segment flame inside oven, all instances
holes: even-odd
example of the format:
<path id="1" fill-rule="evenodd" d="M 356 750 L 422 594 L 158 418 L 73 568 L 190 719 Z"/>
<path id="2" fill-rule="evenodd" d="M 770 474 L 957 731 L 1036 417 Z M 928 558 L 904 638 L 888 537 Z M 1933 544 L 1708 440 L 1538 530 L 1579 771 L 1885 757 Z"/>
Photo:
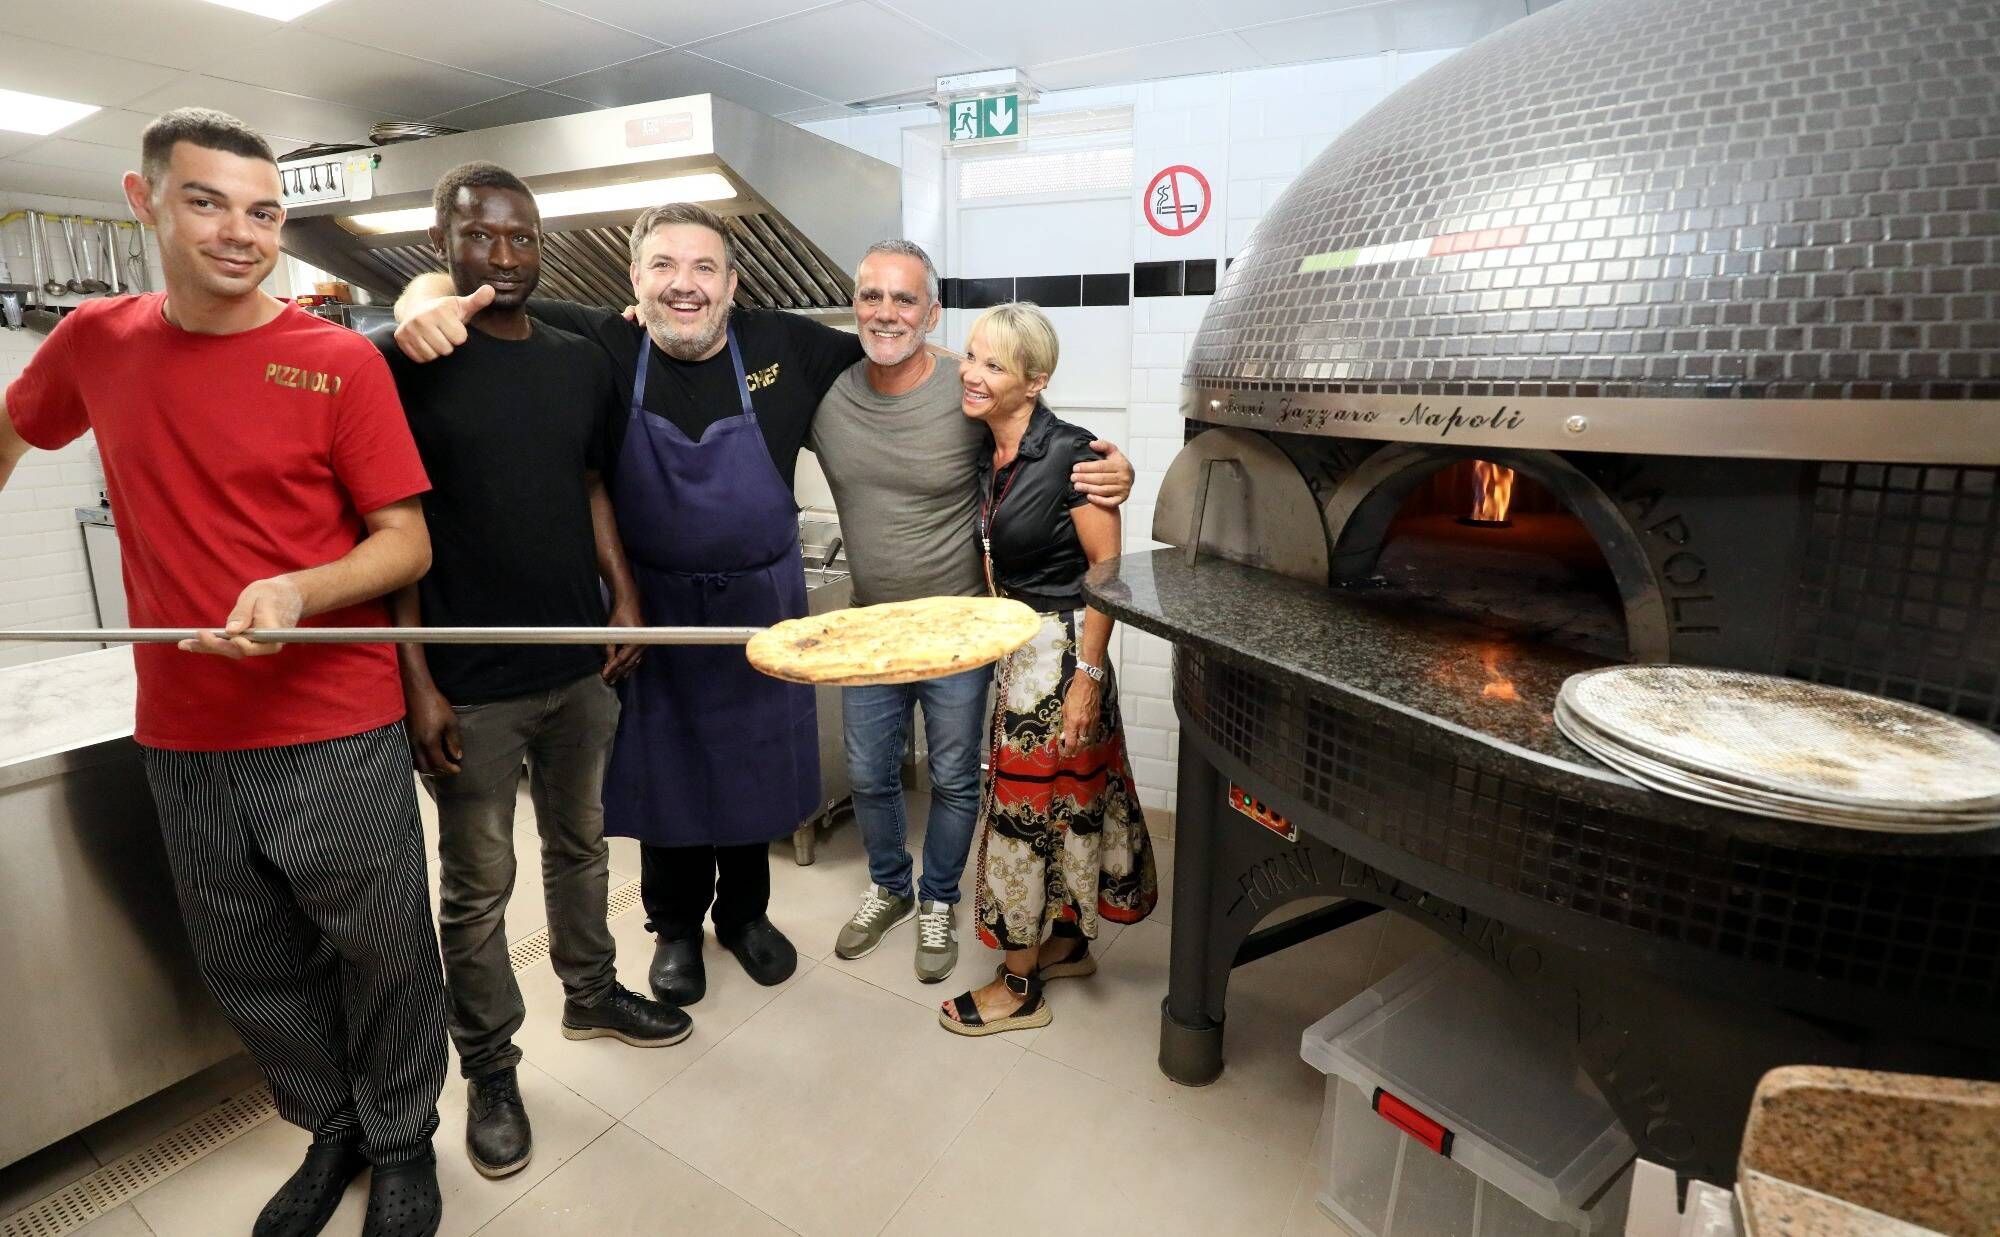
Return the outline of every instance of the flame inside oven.
<path id="1" fill-rule="evenodd" d="M 1471 511 L 1465 518 L 1466 523 L 1485 526 L 1507 526 L 1515 480 L 1515 470 L 1483 460 L 1474 460 L 1473 464 L 1474 482 L 1474 503 Z"/>

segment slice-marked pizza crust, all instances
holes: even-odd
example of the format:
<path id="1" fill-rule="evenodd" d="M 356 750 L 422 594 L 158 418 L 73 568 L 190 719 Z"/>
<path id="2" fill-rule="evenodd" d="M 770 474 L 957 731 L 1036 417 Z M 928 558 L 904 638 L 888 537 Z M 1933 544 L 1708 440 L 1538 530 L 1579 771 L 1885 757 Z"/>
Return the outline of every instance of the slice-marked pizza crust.
<path id="1" fill-rule="evenodd" d="M 799 683 L 846 686 L 907 683 L 944 676 L 994 662 L 1030 641 L 1042 622 L 1032 609 L 1016 600 L 987 597 L 935 597 L 838 610 L 781 622 L 751 638 L 745 650 L 752 667 L 772 677 Z"/>

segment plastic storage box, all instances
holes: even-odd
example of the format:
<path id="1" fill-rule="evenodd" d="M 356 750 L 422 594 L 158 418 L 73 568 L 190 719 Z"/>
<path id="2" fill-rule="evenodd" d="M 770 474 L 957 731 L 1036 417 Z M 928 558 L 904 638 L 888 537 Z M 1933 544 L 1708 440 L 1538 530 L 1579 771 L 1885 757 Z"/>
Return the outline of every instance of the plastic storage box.
<path id="1" fill-rule="evenodd" d="M 1558 1030 L 1467 955 L 1438 952 L 1415 959 L 1306 1030 L 1302 1038 L 1302 1057 L 1328 1076 L 1322 1139 L 1330 1160 L 1318 1202 L 1329 1215 L 1361 1237 L 1592 1237 L 1622 1230 L 1626 1195 L 1623 1181 L 1636 1149 L 1593 1084 L 1573 1063 Z"/>

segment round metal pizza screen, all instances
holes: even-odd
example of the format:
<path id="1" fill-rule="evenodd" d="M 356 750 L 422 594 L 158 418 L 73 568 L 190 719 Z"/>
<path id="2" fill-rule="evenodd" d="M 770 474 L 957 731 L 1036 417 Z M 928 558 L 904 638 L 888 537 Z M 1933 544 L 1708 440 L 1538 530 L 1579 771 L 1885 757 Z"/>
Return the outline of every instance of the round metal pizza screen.
<path id="1" fill-rule="evenodd" d="M 1751 788 L 1829 802 L 1914 811 L 2000 807 L 2000 737 L 1931 709 L 1846 690 L 1779 677 L 1699 667 L 1647 665 L 1613 667 L 1572 676 L 1560 693 L 1567 706 L 1601 736 L 1626 745 L 1652 759 Z"/>

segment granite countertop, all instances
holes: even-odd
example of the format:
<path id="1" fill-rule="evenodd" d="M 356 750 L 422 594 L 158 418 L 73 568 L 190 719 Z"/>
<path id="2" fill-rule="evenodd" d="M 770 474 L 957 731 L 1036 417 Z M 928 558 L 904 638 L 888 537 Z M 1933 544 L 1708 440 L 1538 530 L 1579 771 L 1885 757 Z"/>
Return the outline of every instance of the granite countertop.
<path id="1" fill-rule="evenodd" d="M 2000 1083 L 1802 1065 L 1772 1071 L 1759 1083 L 1742 1145 L 1737 1194 L 1748 1237 L 1894 1237 L 1933 1232 L 1987 1235 L 2000 1233 Z"/>
<path id="2" fill-rule="evenodd" d="M 136 679 L 130 647 L 118 647 L 42 660 L 0 670 L 0 790 L 95 762 L 116 746 L 129 742 L 134 730 Z"/>
<path id="3" fill-rule="evenodd" d="M 1520 774 L 1578 800 L 1663 820 L 1721 830 L 1759 842 L 1819 850 L 1915 854 L 2000 854 L 2000 830 L 1958 834 L 1892 834 L 1820 827 L 1713 807 L 1651 790 L 1606 767 L 1563 736 L 1554 724 L 1554 701 L 1568 676 L 1609 663 L 1582 652 L 1524 638 L 1502 627 L 1427 611 L 1398 596 L 1332 590 L 1208 555 L 1190 566 L 1182 549 L 1170 548 L 1121 556 L 1093 565 L 1083 584 L 1087 599 L 1117 619 L 1180 644 L 1190 645 L 1318 694 L 1338 696 L 1357 713 L 1426 723 L 1455 754 L 1482 763 L 1501 757 L 1533 766 Z"/>

